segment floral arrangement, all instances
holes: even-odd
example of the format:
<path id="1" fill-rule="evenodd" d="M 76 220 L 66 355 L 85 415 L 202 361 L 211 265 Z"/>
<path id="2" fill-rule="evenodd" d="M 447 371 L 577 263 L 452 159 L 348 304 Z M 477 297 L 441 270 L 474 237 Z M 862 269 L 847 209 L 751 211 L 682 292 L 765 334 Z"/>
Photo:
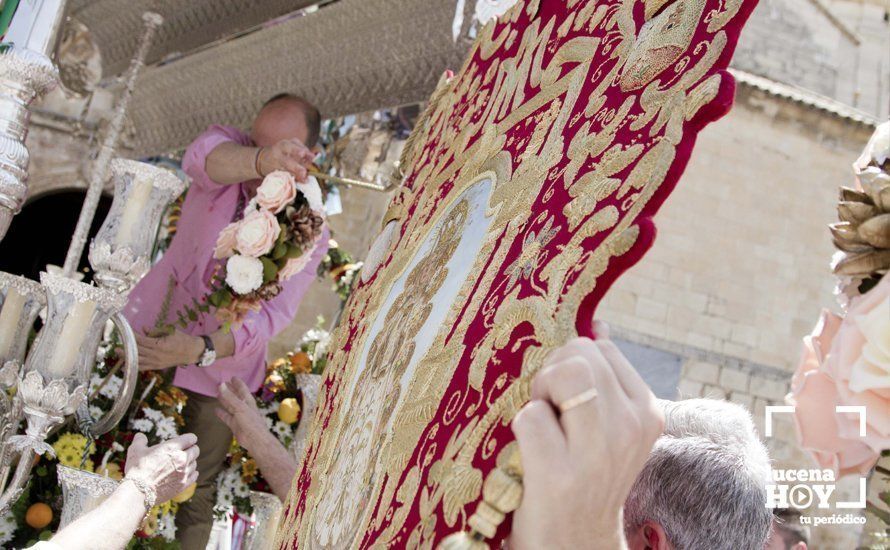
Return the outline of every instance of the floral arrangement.
<path id="1" fill-rule="evenodd" d="M 330 334 L 319 327 L 306 332 L 295 350 L 269 363 L 267 367 L 267 375 L 262 386 L 255 396 L 258 408 L 264 416 L 266 424 L 284 446 L 289 448 L 294 442 L 295 433 L 301 419 L 303 398 L 297 375 L 304 374 L 321 374 L 326 364 L 326 356 Z M 253 510 L 249 499 L 250 491 L 272 492 L 258 470 L 255 460 L 233 439 L 226 468 L 219 476 L 215 511 L 218 517 L 231 513 L 236 515 L 249 517 Z"/>
<path id="2" fill-rule="evenodd" d="M 799 442 L 821 468 L 833 469 L 837 475 L 878 473 L 872 480 L 890 481 L 890 470 L 877 464 L 882 456 L 890 456 L 890 309 L 890 160 L 890 121 L 878 128 L 854 168 L 857 177 L 856 188 L 842 188 L 838 208 L 840 222 L 831 226 L 834 243 L 840 249 L 833 260 L 833 268 L 839 279 L 838 294 L 844 315 L 823 311 L 813 332 L 805 338 L 801 360 L 792 380 L 792 390 L 785 400 L 795 407 L 795 421 Z M 890 494 L 884 492 L 879 494 L 883 503 L 869 502 L 867 508 L 888 526 L 886 535 L 890 534 Z M 859 414 L 836 414 L 835 406 L 864 406 L 866 410 L 865 436 L 860 436 Z"/>
<path id="3" fill-rule="evenodd" d="M 184 423 L 181 413 L 186 401 L 186 394 L 171 385 L 167 376 L 156 371 L 141 373 L 134 398 L 127 414 L 116 428 L 94 441 L 77 432 L 74 426 L 61 430 L 55 438 L 49 440 L 55 456 L 43 455 L 36 465 L 31 483 L 6 517 L 0 518 L 0 547 L 23 548 L 48 537 L 57 529 L 63 503 L 61 488 L 57 478 L 57 466 L 61 465 L 96 473 L 115 480 L 123 479 L 126 458 L 126 449 L 137 432 L 144 433 L 152 445 L 176 436 Z M 116 333 L 107 332 L 98 353 L 97 365 L 90 383 L 90 415 L 97 420 L 110 408 L 123 383 L 123 379 L 118 373 L 124 363 Z M 127 549 L 174 549 L 180 547 L 175 541 L 175 515 L 179 504 L 189 499 L 195 488 L 191 488 L 172 501 L 154 508 Z"/>
<path id="4" fill-rule="evenodd" d="M 333 282 L 332 290 L 339 296 L 344 303 L 351 293 L 356 277 L 362 266 L 362 262 L 355 262 L 349 253 L 341 248 L 335 240 L 330 239 L 328 251 L 318 268 L 318 273 L 319 277 L 330 278 Z"/>
<path id="5" fill-rule="evenodd" d="M 213 305 L 217 317 L 225 327 L 238 326 L 249 312 L 259 310 L 261 303 L 277 296 L 281 290 L 281 284 L 300 272 L 306 265 L 321 235 L 324 222 L 324 209 L 321 189 L 313 177 L 299 184 L 289 172 L 275 171 L 266 176 L 257 190 L 256 195 L 246 206 L 241 219 L 230 224 L 222 230 L 218 238 L 214 254 L 216 259 L 226 261 L 213 280 L 210 293 L 203 303 L 197 301 L 178 315 L 179 325 L 185 328 Z"/>

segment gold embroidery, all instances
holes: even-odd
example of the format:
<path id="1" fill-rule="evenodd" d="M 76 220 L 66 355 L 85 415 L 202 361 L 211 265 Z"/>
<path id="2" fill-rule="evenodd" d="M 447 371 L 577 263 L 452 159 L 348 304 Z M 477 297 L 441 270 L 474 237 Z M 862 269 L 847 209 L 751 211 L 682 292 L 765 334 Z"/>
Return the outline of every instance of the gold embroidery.
<path id="1" fill-rule="evenodd" d="M 440 83 L 402 157 L 407 186 L 397 201 L 405 214 L 392 257 L 380 267 L 371 284 L 357 287 L 332 344 L 332 357 L 305 463 L 311 480 L 301 508 L 293 491 L 278 542 L 299 540 L 304 547 L 385 547 L 432 548 L 440 520 L 453 530 L 463 529 L 484 484 L 477 460 L 490 460 L 505 442 L 496 440 L 496 428 L 506 426 L 529 396 L 529 381 L 551 349 L 575 334 L 578 305 L 596 286 L 612 259 L 627 253 L 639 239 L 638 216 L 666 178 L 687 121 L 718 94 L 720 75 L 704 79 L 724 50 L 727 36 L 721 32 L 690 49 L 690 41 L 704 10 L 705 0 L 656 1 L 638 35 L 633 2 L 569 2 L 566 18 L 534 19 L 516 31 L 524 12 L 538 17 L 538 2 L 518 2 L 500 23 L 485 26 L 466 64 L 452 80 Z M 465 281 L 450 281 L 446 265 L 459 244 L 466 213 L 465 194 L 487 181 L 491 188 L 485 215 L 491 218 Z M 445 312 L 431 343 L 420 349 L 414 337 L 435 306 Z M 380 330 L 373 327 L 395 285 L 430 240 L 433 244 L 407 276 Z M 522 354 L 522 370 L 517 378 L 497 369 L 503 353 Z M 459 287 L 452 302 L 432 304 L 432 298 L 446 282 Z M 738 0 L 730 0 L 720 16 L 730 20 L 738 10 Z M 482 323 L 482 339 L 466 339 L 472 323 Z M 405 528 L 412 505 L 422 518 L 409 530 Z M 455 383 L 457 364 L 468 365 L 465 383 Z M 556 196 L 566 203 L 548 211 L 543 207 Z M 579 102 L 582 89 L 592 80 L 596 87 Z M 407 363 L 418 353 L 420 367 L 406 371 Z M 625 91 L 621 105 L 611 107 L 618 89 Z M 562 39 L 582 29 L 591 36 Z M 617 139 L 619 132 L 634 133 L 634 140 Z M 475 60 L 491 59 L 483 72 Z M 557 238 L 566 243 L 556 248 L 547 245 Z M 439 440 L 444 429 L 450 436 L 445 444 Z"/>

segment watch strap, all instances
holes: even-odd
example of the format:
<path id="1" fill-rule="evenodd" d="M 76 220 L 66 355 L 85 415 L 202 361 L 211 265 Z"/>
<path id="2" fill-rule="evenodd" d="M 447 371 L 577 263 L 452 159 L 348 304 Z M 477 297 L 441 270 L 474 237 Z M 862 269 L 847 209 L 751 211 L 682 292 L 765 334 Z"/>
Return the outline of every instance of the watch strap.
<path id="1" fill-rule="evenodd" d="M 201 338 L 203 339 L 205 347 L 205 352 L 208 351 L 215 351 L 214 345 L 212 339 L 208 336 L 206 335 L 202 335 Z"/>

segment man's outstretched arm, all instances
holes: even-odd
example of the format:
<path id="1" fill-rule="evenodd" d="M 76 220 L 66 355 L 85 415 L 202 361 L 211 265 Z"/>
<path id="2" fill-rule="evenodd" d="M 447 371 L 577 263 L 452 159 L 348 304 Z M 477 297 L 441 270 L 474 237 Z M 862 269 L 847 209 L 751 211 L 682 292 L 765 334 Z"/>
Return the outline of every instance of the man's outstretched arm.
<path id="1" fill-rule="evenodd" d="M 277 169 L 291 172 L 298 181 L 305 181 L 308 175 L 307 168 L 315 157 L 311 151 L 297 139 L 285 139 L 269 147 L 260 147 L 246 146 L 230 141 L 219 144 L 207 155 L 204 168 L 207 175 L 215 182 L 222 185 L 229 185 L 264 177 Z"/>

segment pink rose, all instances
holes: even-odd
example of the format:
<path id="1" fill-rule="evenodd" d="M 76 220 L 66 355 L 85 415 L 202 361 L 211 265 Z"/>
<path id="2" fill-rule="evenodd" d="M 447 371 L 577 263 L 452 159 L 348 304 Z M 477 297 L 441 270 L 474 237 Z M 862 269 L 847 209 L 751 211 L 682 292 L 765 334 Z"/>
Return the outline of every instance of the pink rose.
<path id="1" fill-rule="evenodd" d="M 284 267 L 279 270 L 278 275 L 279 280 L 283 282 L 286 281 L 302 271 L 309 262 L 313 253 L 317 247 L 322 235 L 320 232 L 315 240 L 311 249 L 303 251 L 303 252 L 299 257 L 289 260 Z"/>
<path id="2" fill-rule="evenodd" d="M 274 171 L 266 176 L 257 191 L 256 196 L 257 204 L 261 207 L 268 210 L 276 214 L 284 209 L 286 206 L 294 201 L 297 192 L 295 178 L 289 172 L 283 171 Z"/>
<path id="3" fill-rule="evenodd" d="M 230 257 L 234 252 L 237 245 L 236 234 L 238 227 L 238 223 L 232 223 L 225 227 L 219 235 L 214 253 L 214 257 L 217 259 L 224 259 Z"/>
<path id="4" fill-rule="evenodd" d="M 279 270 L 278 275 L 279 280 L 282 282 L 286 281 L 302 271 L 310 261 L 310 253 L 304 252 L 301 256 L 291 259 Z"/>
<path id="5" fill-rule="evenodd" d="M 890 449 L 890 275 L 884 275 L 881 281 L 872 289 L 865 294 L 854 298 L 851 302 L 846 316 L 831 347 L 831 354 L 834 360 L 828 365 L 833 369 L 830 373 L 837 382 L 841 401 L 847 405 L 867 406 L 868 435 L 865 442 L 874 450 Z M 841 427 L 841 436 L 852 436 L 859 433 L 858 418 L 851 416 Z"/>
<path id="6" fill-rule="evenodd" d="M 805 338 L 802 358 L 792 381 L 792 391 L 785 400 L 795 406 L 795 422 L 801 446 L 810 452 L 820 467 L 832 468 L 840 475 L 854 473 L 865 474 L 873 467 L 883 449 L 890 448 L 890 276 L 885 276 L 875 288 L 852 301 L 845 320 L 825 310 L 812 334 Z M 860 437 L 859 414 L 834 413 L 837 405 L 866 407 L 866 436 Z"/>
<path id="7" fill-rule="evenodd" d="M 256 258 L 268 253 L 272 250 L 281 230 L 277 218 L 267 210 L 262 209 L 250 213 L 239 223 L 235 234 L 237 250 L 242 254 Z"/>

